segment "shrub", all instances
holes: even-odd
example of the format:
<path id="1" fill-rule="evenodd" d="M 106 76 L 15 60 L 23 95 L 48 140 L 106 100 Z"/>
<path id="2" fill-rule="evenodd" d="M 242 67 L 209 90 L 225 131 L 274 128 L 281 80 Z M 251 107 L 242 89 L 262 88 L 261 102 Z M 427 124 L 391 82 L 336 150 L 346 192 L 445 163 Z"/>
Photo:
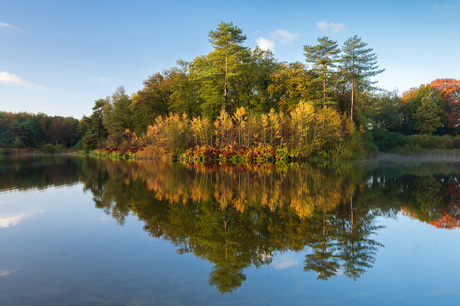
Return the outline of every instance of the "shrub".
<path id="1" fill-rule="evenodd" d="M 421 147 L 422 148 L 431 149 L 436 148 L 436 138 L 435 136 L 427 135 L 412 135 L 407 137 L 412 141 L 412 143 L 417 145 Z"/>
<path id="2" fill-rule="evenodd" d="M 412 136 L 408 136 L 412 143 L 421 147 L 421 148 L 428 149 L 453 149 L 455 146 L 454 141 L 454 137 L 453 137 L 449 135 L 440 136 L 422 135 L 410 135 Z"/>
<path id="3" fill-rule="evenodd" d="M 42 152 L 45 153 L 56 153 L 56 147 L 51 144 L 48 143 L 48 144 L 43 145 L 41 149 Z"/>
<path id="4" fill-rule="evenodd" d="M 460 137 L 456 136 L 458 137 L 454 137 L 453 140 L 453 145 L 455 149 L 460 149 Z"/>
<path id="5" fill-rule="evenodd" d="M 440 137 L 440 144 L 439 144 L 441 148 L 446 149 L 453 149 L 454 147 L 454 137 L 453 137 L 449 135 L 445 135 Z"/>
<path id="6" fill-rule="evenodd" d="M 396 132 L 378 131 L 374 133 L 374 142 L 377 147 L 378 147 L 379 151 L 383 151 L 384 152 L 389 151 L 396 147 L 400 147 L 411 146 L 412 144 L 408 137 Z"/>

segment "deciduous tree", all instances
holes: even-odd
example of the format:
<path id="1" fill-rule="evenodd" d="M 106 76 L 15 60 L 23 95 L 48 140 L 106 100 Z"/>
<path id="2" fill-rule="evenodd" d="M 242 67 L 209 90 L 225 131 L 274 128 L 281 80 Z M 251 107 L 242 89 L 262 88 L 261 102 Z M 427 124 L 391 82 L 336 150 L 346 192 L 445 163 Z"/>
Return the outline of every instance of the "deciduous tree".
<path id="1" fill-rule="evenodd" d="M 450 79 L 438 79 L 430 83 L 431 87 L 435 88 L 442 93 L 442 97 L 445 103 L 446 119 L 448 127 L 451 133 L 458 134 L 458 130 L 460 127 L 460 80 Z"/>

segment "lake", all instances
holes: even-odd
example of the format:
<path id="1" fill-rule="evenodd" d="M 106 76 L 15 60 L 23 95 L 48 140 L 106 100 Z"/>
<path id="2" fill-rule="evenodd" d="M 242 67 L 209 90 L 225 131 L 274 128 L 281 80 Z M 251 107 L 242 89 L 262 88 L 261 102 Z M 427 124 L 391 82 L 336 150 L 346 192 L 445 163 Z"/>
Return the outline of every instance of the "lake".
<path id="1" fill-rule="evenodd" d="M 445 157 L 440 158 L 383 156 L 367 161 L 314 165 L 191 165 L 175 163 L 113 161 L 93 158 L 64 156 L 0 157 L 0 305 L 326 305 L 458 304 L 460 297 L 460 159 Z"/>

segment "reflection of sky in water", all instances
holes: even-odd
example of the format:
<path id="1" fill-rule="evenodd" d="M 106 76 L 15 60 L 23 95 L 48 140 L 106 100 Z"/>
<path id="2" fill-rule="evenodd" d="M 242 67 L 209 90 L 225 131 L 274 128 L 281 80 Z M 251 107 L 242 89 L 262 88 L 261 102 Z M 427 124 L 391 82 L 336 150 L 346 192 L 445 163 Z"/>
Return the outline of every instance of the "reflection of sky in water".
<path id="1" fill-rule="evenodd" d="M 272 262 L 272 266 L 277 270 L 280 270 L 287 269 L 293 266 L 298 266 L 299 264 L 299 259 L 294 257 L 293 255 L 282 254 L 278 256 L 277 256 L 275 260 Z"/>
<path id="2" fill-rule="evenodd" d="M 16 269 L 0 269 L 0 277 L 4 277 L 8 276 L 13 273 L 17 271 Z"/>
<path id="3" fill-rule="evenodd" d="M 40 211 L 36 212 L 25 213 L 13 215 L 4 214 L 0 214 L 0 228 L 6 228 L 12 226 L 14 226 L 27 219 L 32 218 L 36 215 L 42 213 L 43 213 L 43 211 Z"/>
<path id="4" fill-rule="evenodd" d="M 357 280 L 348 279 L 341 268 L 327 281 L 317 280 L 316 272 L 304 272 L 305 261 L 309 248 L 305 247 L 304 251 L 266 251 L 269 255 L 259 254 L 262 259 L 272 259 L 271 264 L 258 267 L 251 265 L 242 270 L 246 278 L 240 287 L 231 294 L 221 295 L 217 288 L 209 286 L 208 278 L 215 264 L 189 253 L 178 255 L 176 246 L 169 240 L 152 238 L 144 229 L 145 223 L 129 213 L 123 226 L 118 225 L 116 220 L 101 209 L 96 209 L 91 192 L 84 193 L 82 183 L 77 185 L 24 192 L 14 191 L 0 194 L 0 305 L 19 304 L 25 305 L 50 304 L 60 305 L 70 301 L 80 304 L 127 304 L 150 305 L 154 302 L 158 304 L 216 304 L 303 305 L 307 304 L 374 305 L 413 304 L 421 305 L 456 304 L 460 289 L 458 255 L 460 251 L 460 229 L 443 230 L 399 213 L 396 219 L 377 217 L 377 225 L 385 225 L 372 238 L 385 246 L 378 249 L 375 263 Z"/>

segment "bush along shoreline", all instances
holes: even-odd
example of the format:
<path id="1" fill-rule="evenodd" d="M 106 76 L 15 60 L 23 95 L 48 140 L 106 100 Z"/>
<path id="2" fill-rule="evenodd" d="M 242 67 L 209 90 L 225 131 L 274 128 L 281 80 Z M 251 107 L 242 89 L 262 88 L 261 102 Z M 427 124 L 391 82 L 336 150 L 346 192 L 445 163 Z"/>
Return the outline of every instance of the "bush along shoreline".
<path id="1" fill-rule="evenodd" d="M 364 132 L 356 130 L 355 126 L 348 117 L 342 115 L 333 108 L 324 108 L 316 109 L 312 103 L 301 101 L 289 114 L 279 113 L 272 110 L 267 114 L 250 113 L 245 107 L 238 108 L 236 113 L 231 116 L 223 110 L 213 122 L 206 118 L 196 117 L 190 118 L 185 115 L 171 114 L 167 116 L 158 116 L 152 125 L 148 126 L 146 133 L 139 137 L 128 129 L 123 132 L 121 145 L 108 148 L 90 150 L 90 154 L 115 159 L 155 159 L 167 157 L 174 160 L 178 159 L 190 162 L 219 162 L 223 161 L 230 162 L 271 163 L 279 161 L 303 161 L 315 158 L 339 160 L 361 158 L 377 152 L 374 146 L 365 140 Z"/>

